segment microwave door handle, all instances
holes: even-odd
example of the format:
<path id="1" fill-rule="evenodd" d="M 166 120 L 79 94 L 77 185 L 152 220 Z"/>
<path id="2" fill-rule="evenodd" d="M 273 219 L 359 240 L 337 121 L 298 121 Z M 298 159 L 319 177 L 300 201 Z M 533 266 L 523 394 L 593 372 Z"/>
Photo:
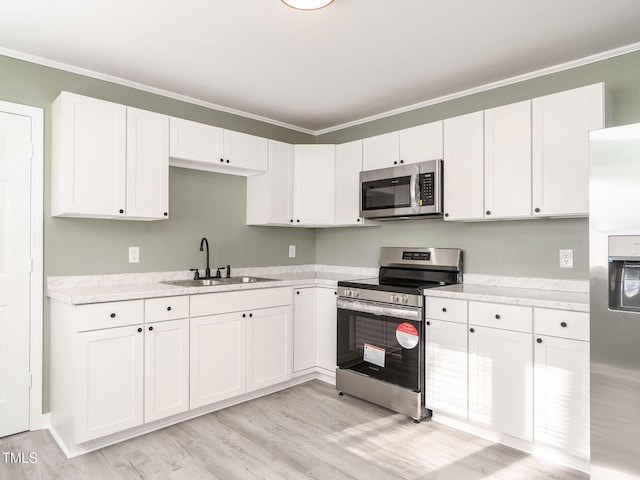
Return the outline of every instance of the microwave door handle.
<path id="1" fill-rule="evenodd" d="M 417 202 L 419 195 L 420 188 L 419 183 L 419 172 L 417 168 L 412 174 L 410 184 L 411 185 L 410 192 L 410 197 L 411 207 L 413 211 L 417 213 L 420 207 Z"/>

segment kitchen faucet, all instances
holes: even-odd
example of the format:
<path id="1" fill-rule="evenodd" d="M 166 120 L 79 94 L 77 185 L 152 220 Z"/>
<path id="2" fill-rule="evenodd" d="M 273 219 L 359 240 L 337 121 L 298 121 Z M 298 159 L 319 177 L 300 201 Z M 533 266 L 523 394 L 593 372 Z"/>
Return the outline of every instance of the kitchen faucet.
<path id="1" fill-rule="evenodd" d="M 206 245 L 206 262 L 205 277 L 206 279 L 211 278 L 211 273 L 209 263 L 209 245 L 208 241 L 206 237 L 203 237 L 201 240 L 200 247 L 200 251 L 203 251 L 203 244 Z"/>

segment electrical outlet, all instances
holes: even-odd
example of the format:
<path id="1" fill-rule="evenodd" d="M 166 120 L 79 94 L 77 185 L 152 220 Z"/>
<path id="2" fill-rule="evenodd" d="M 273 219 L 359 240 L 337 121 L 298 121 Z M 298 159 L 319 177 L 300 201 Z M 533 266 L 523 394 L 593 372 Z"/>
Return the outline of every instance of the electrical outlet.
<path id="1" fill-rule="evenodd" d="M 295 258 L 296 256 L 296 246 L 294 245 L 289 245 L 289 258 Z"/>
<path id="2" fill-rule="evenodd" d="M 129 263 L 139 263 L 139 247 L 129 247 Z"/>
<path id="3" fill-rule="evenodd" d="M 561 249 L 559 252 L 560 267 L 563 268 L 573 268 L 573 250 L 569 249 Z"/>

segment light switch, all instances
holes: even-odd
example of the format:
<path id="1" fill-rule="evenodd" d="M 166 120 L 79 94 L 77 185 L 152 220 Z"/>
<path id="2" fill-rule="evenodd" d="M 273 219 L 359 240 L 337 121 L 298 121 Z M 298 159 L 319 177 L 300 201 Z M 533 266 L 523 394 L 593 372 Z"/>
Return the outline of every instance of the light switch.
<path id="1" fill-rule="evenodd" d="M 289 245 L 289 258 L 295 258 L 296 256 L 296 245 Z"/>

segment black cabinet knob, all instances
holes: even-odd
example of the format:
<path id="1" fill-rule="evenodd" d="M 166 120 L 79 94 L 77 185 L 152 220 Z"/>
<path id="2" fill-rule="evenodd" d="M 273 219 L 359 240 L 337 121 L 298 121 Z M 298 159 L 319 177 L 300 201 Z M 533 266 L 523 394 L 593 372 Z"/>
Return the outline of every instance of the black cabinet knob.
<path id="1" fill-rule="evenodd" d="M 142 328 L 140 327 L 136 330 L 140 333 L 142 332 Z"/>
<path id="2" fill-rule="evenodd" d="M 297 219 L 296 222 L 299 223 L 300 223 L 300 219 Z"/>
<path id="3" fill-rule="evenodd" d="M 360 222 L 362 220 L 359 218 L 358 217 L 357 222 Z"/>
<path id="4" fill-rule="evenodd" d="M 396 161 L 394 161 L 393 164 L 396 165 L 399 163 Z"/>
<path id="5" fill-rule="evenodd" d="M 544 341 L 540 338 L 537 338 L 537 343 L 541 343 Z"/>
<path id="6" fill-rule="evenodd" d="M 470 330 L 469 330 L 472 334 L 473 332 L 474 334 L 475 330 L 474 328 L 470 328 Z"/>
<path id="7" fill-rule="evenodd" d="M 495 318 L 499 320 L 501 317 L 498 313 L 497 315 L 496 313 Z"/>
<path id="8" fill-rule="evenodd" d="M 542 210 L 540 208 L 536 208 L 533 210 L 537 213 L 538 213 Z"/>
<path id="9" fill-rule="evenodd" d="M 148 329 L 150 331 L 154 330 L 153 329 L 153 326 L 149 326 Z"/>
<path id="10" fill-rule="evenodd" d="M 491 215 L 491 211 L 488 211 L 487 209 L 486 214 L 487 215 Z"/>
<path id="11" fill-rule="evenodd" d="M 400 160 L 400 164 L 403 164 L 404 162 L 404 160 Z"/>
<path id="12" fill-rule="evenodd" d="M 170 307 L 169 305 L 167 308 L 167 311 L 171 311 L 172 309 L 171 305 Z"/>
<path id="13" fill-rule="evenodd" d="M 163 214 L 166 218 L 168 216 L 168 212 L 164 212 Z"/>
<path id="14" fill-rule="evenodd" d="M 119 209 L 119 213 L 122 214 L 124 213 L 124 210 L 123 209 Z"/>
<path id="15" fill-rule="evenodd" d="M 299 295 L 300 293 L 300 291 L 296 291 L 296 294 Z"/>
<path id="16" fill-rule="evenodd" d="M 224 163 L 224 159 L 222 158 L 220 158 L 220 162 Z"/>
<path id="17" fill-rule="evenodd" d="M 444 217 L 449 217 L 449 215 L 450 214 L 446 213 L 445 212 Z"/>
<path id="18" fill-rule="evenodd" d="M 244 318 L 246 318 L 246 314 L 243 313 L 242 316 Z"/>
<path id="19" fill-rule="evenodd" d="M 253 317 L 253 314 L 251 313 L 250 312 L 249 317 Z"/>
<path id="20" fill-rule="evenodd" d="M 292 219 L 290 219 L 290 222 L 292 223 L 295 221 Z"/>
<path id="21" fill-rule="evenodd" d="M 561 322 L 561 327 L 567 327 L 567 323 L 565 322 Z"/>
<path id="22" fill-rule="evenodd" d="M 442 310 L 442 312 L 447 312 L 447 308 L 445 307 L 443 307 Z"/>
<path id="23" fill-rule="evenodd" d="M 430 325 L 430 321 L 427 321 L 426 324 L 429 325 Z"/>
<path id="24" fill-rule="evenodd" d="M 115 318 L 116 316 L 116 314 L 115 313 L 111 313 L 110 316 L 111 318 Z"/>

